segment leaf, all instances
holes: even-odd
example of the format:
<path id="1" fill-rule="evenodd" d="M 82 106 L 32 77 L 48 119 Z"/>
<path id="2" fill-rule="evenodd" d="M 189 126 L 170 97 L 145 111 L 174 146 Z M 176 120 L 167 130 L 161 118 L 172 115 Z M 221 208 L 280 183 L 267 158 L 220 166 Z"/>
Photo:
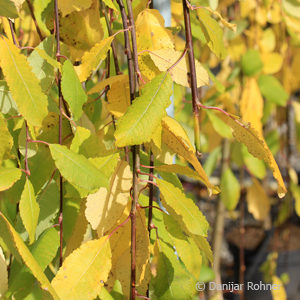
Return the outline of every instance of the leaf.
<path id="1" fill-rule="evenodd" d="M 68 256 L 54 278 L 51 283 L 54 288 L 57 292 L 61 300 L 76 299 L 94 299 L 101 289 L 108 276 L 108 274 L 111 268 L 111 254 L 110 245 L 108 241 L 108 237 L 106 236 L 96 240 L 91 240 L 85 243 L 79 248 L 77 249 Z"/>
<path id="2" fill-rule="evenodd" d="M 40 209 L 35 196 L 33 187 L 31 183 L 27 177 L 26 179 L 24 189 L 22 193 L 21 198 L 19 204 L 20 214 L 22 221 L 29 236 L 29 241 L 31 245 L 34 242 L 35 238 L 35 232 L 38 220 Z"/>
<path id="3" fill-rule="evenodd" d="M 280 53 L 272 52 L 274 53 L 264 53 L 261 55 L 262 59 L 264 65 L 263 70 L 265 74 L 272 74 L 276 73 L 282 68 L 283 62 L 283 58 Z"/>
<path id="4" fill-rule="evenodd" d="M 248 150 L 252 155 L 268 164 L 272 171 L 274 177 L 277 181 L 278 185 L 277 193 L 280 198 L 284 197 L 287 191 L 284 184 L 280 171 L 274 158 L 264 139 L 255 129 L 251 127 L 251 124 L 242 122 L 239 118 L 233 115 L 227 114 L 219 113 L 219 117 L 233 129 L 233 134 L 236 139 L 241 143 L 245 144 Z"/>
<path id="5" fill-rule="evenodd" d="M 295 211 L 299 218 L 300 216 L 300 187 L 296 184 L 292 182 L 290 185 L 290 189 L 294 199 L 295 199 Z"/>
<path id="6" fill-rule="evenodd" d="M 126 74 L 121 74 L 123 75 L 118 75 L 110 77 L 100 81 L 89 90 L 87 94 L 90 95 L 92 94 L 101 92 L 106 86 L 110 86 L 114 84 L 114 83 L 127 82 L 127 83 L 129 82 L 128 75 Z"/>
<path id="7" fill-rule="evenodd" d="M 97 229 L 98 235 L 102 236 L 108 232 L 115 224 L 120 218 L 125 209 L 130 198 L 130 189 L 132 185 L 132 174 L 130 170 L 130 167 L 126 161 L 119 161 L 119 162 L 111 178 L 109 187 L 108 189 L 100 188 L 95 194 L 91 194 L 87 197 L 87 201 L 85 213 L 87 219 L 91 225 L 94 230 Z"/>
<path id="8" fill-rule="evenodd" d="M 81 85 L 80 81 L 76 73 L 72 64 L 69 60 L 66 60 L 63 65 L 62 70 L 62 74 L 61 85 L 62 93 L 65 99 L 69 105 L 72 113 L 74 114 L 75 121 L 81 117 L 82 113 L 82 106 L 87 100 L 87 96 L 84 90 Z"/>
<path id="9" fill-rule="evenodd" d="M 230 127 L 225 123 L 216 115 L 212 112 L 208 111 L 206 111 L 208 117 L 213 127 L 217 133 L 221 136 L 225 138 L 232 138 L 232 133 Z"/>
<path id="10" fill-rule="evenodd" d="M 172 82 L 170 76 L 166 73 L 162 73 L 156 77 L 149 83 L 144 86 L 141 96 L 136 98 L 123 116 L 118 120 L 116 132 L 115 131 L 116 145 L 119 147 L 142 144 L 143 143 L 150 142 L 152 134 L 153 134 L 160 123 L 162 118 L 167 114 L 165 110 L 170 104 L 170 98 L 172 91 Z"/>
<path id="11" fill-rule="evenodd" d="M 182 54 L 180 51 L 176 51 L 173 49 L 161 49 L 159 50 L 151 51 L 149 54 L 151 58 L 155 64 L 159 69 L 159 70 L 164 72 L 168 70 L 172 66 L 176 63 Z M 169 73 L 175 82 L 186 87 L 190 87 L 189 82 L 188 76 L 189 70 L 188 56 L 186 54 L 185 57 L 170 70 Z M 207 72 L 203 66 L 196 60 L 195 60 L 197 87 L 201 87 L 201 86 L 209 84 L 209 77 Z"/>
<path id="12" fill-rule="evenodd" d="M 245 75 L 249 76 L 253 76 L 260 72 L 262 70 L 263 66 L 263 64 L 261 60 L 260 55 L 258 51 L 253 49 L 249 49 L 242 57 L 241 61 L 242 69 Z"/>
<path id="13" fill-rule="evenodd" d="M 3 297 L 5 293 L 8 288 L 8 274 L 6 262 L 5 257 L 3 253 L 3 251 L 1 247 L 0 248 L 0 298 L 2 298 Z"/>
<path id="14" fill-rule="evenodd" d="M 163 217 L 165 226 L 168 233 L 169 234 L 174 246 L 175 246 L 176 252 L 179 257 L 182 261 L 189 272 L 195 279 L 199 279 L 202 262 L 202 257 L 196 244 L 194 240 L 186 234 L 175 220 L 171 215 L 164 214 Z"/>
<path id="15" fill-rule="evenodd" d="M 1 0 L 0 3 L 0 16 L 10 18 L 18 18 L 18 12 L 16 7 L 14 3 L 14 1 L 10 0 Z"/>
<path id="16" fill-rule="evenodd" d="M 249 212 L 252 213 L 255 219 L 260 221 L 264 221 L 267 217 L 269 213 L 270 209 L 270 200 L 267 195 L 264 189 L 256 178 L 252 178 L 253 183 L 247 190 L 247 203 Z"/>
<path id="17" fill-rule="evenodd" d="M 108 179 L 90 162 L 83 155 L 77 154 L 68 149 L 64 146 L 56 144 L 50 144 L 49 147 L 56 166 L 59 170 L 64 178 L 73 184 L 81 188 L 91 191 L 97 189 L 101 186 L 106 187 L 108 183 Z"/>
<path id="18" fill-rule="evenodd" d="M 279 81 L 274 77 L 270 75 L 261 75 L 258 80 L 258 84 L 261 92 L 264 97 L 269 101 L 281 106 L 285 106 L 289 97 L 288 93 L 286 92 Z"/>
<path id="19" fill-rule="evenodd" d="M 175 254 L 174 250 L 161 240 L 157 239 L 154 245 L 154 258 L 157 262 L 156 267 L 156 276 L 152 280 L 150 286 L 158 300 L 171 300 L 191 299 L 191 294 L 193 294 L 193 284 L 191 284 L 191 277 L 183 268 Z"/>
<path id="20" fill-rule="evenodd" d="M 290 15 L 299 19 L 300 19 L 300 5 L 298 1 L 290 0 L 283 0 L 282 2 L 282 6 L 285 11 Z"/>
<path id="21" fill-rule="evenodd" d="M 63 17 L 69 14 L 74 11 L 78 11 L 82 10 L 87 9 L 92 5 L 92 0 L 65 0 L 63 1 L 59 1 L 58 3 L 58 7 L 61 12 Z"/>
<path id="22" fill-rule="evenodd" d="M 6 114 L 11 114 L 9 115 L 17 114 L 17 107 L 15 102 L 12 97 L 6 82 L 4 80 L 0 80 L 0 109 L 1 113 Z"/>
<path id="23" fill-rule="evenodd" d="M 90 75 L 90 74 L 98 68 L 102 61 L 106 58 L 108 50 L 109 50 L 112 42 L 115 36 L 111 36 L 107 38 L 102 40 L 94 46 L 93 47 L 90 51 L 85 53 L 82 58 L 82 62 L 81 65 L 76 68 L 77 73 L 81 83 L 82 82 L 85 81 Z"/>
<path id="24" fill-rule="evenodd" d="M 6 120 L 0 112 L 0 165 L 2 165 L 2 163 L 3 159 L 7 158 L 7 157 L 11 150 L 13 146 L 13 139 L 7 127 L 7 122 Z"/>
<path id="25" fill-rule="evenodd" d="M 42 289 L 47 290 L 51 294 L 54 299 L 58 300 L 59 298 L 54 289 L 48 280 L 38 262 L 36 261 L 31 253 L 24 243 L 22 239 L 2 213 L 0 211 L 0 235 L 3 239 L 5 243 L 12 252 L 16 258 L 21 258 L 25 264 L 31 271 L 35 277 L 41 284 Z"/>
<path id="26" fill-rule="evenodd" d="M 215 169 L 218 161 L 221 155 L 221 147 L 219 146 L 212 151 L 210 153 L 203 166 L 203 168 L 206 174 L 210 177 Z"/>
<path id="27" fill-rule="evenodd" d="M 173 37 L 170 30 L 169 30 L 164 27 L 164 20 L 158 10 L 152 9 L 144 9 L 138 16 L 135 23 L 136 30 L 137 50 L 139 51 L 147 49 L 150 50 L 169 49 L 173 49 L 174 47 L 173 41 Z"/>
<path id="28" fill-rule="evenodd" d="M 186 166 L 176 165 L 178 164 L 175 164 L 171 165 L 160 165 L 155 167 L 155 170 L 159 172 L 170 172 L 184 175 L 202 182 L 203 184 L 203 180 L 202 178 L 197 172 L 190 168 Z M 217 194 L 221 191 L 216 187 L 214 187 L 213 190 L 213 194 Z"/>
<path id="29" fill-rule="evenodd" d="M 195 154 L 195 151 L 193 146 L 189 140 L 186 133 L 179 123 L 176 120 L 169 117 L 165 117 L 162 121 L 162 125 L 163 129 L 162 134 L 162 142 L 168 146 L 172 151 L 181 156 L 185 159 L 190 163 L 191 163 L 202 179 L 203 182 L 207 187 L 210 195 L 215 187 L 210 183 L 208 178 L 204 171 Z"/>
<path id="30" fill-rule="evenodd" d="M 258 131 L 261 136 L 262 134 L 262 124 L 261 119 L 263 115 L 263 101 L 256 79 L 251 77 L 245 79 L 246 81 L 244 87 L 240 104 L 241 115 L 244 120 L 250 122 L 253 128 L 254 128 Z"/>
<path id="31" fill-rule="evenodd" d="M 175 219 L 186 227 L 188 231 L 196 235 L 207 236 L 208 224 L 204 216 L 199 209 L 195 204 L 192 199 L 188 198 L 183 192 L 183 191 L 171 184 L 166 181 L 157 178 L 157 183 L 161 193 L 162 197 L 162 201 L 163 205 L 167 210 Z"/>
<path id="32" fill-rule="evenodd" d="M 71 152 L 72 151 L 78 153 L 80 149 L 80 147 L 84 142 L 85 141 L 91 136 L 91 132 L 89 129 L 79 126 L 77 126 L 76 129 L 76 131 L 70 147 Z"/>
<path id="33" fill-rule="evenodd" d="M 20 169 L 18 168 L 8 168 L 0 167 L 0 191 L 3 191 L 10 188 L 13 184 L 21 178 L 22 173 Z"/>
<path id="34" fill-rule="evenodd" d="M 36 76 L 32 73 L 31 69 L 25 57 L 19 53 L 19 49 L 7 39 L 3 35 L 0 39 L 0 64 L 11 93 L 18 107 L 19 112 L 23 115 L 30 125 L 35 126 L 42 126 L 42 120 L 48 115 L 47 106 L 47 97 L 42 91 Z"/>
<path id="35" fill-rule="evenodd" d="M 238 203 L 240 196 L 240 185 L 230 168 L 228 168 L 222 173 L 221 182 L 221 187 L 220 185 L 221 191 L 221 199 L 225 206 L 228 210 L 234 210 L 236 206 Z"/>
<path id="36" fill-rule="evenodd" d="M 44 232 L 34 244 L 31 249 L 31 253 L 43 271 L 45 270 L 55 257 L 59 246 L 59 236 L 57 231 L 53 228 L 49 228 L 48 230 Z M 35 282 L 35 278 L 27 267 L 28 266 L 23 265 L 17 274 L 13 278 L 10 283 L 8 292 L 6 296 L 8 297 L 15 296 L 17 292 L 21 293 L 26 292 L 27 289 L 31 289 Z M 25 298 L 24 295 L 23 293 L 23 298 Z"/>
<path id="37" fill-rule="evenodd" d="M 272 299 L 275 300 L 286 300 L 287 298 L 287 296 L 285 288 L 283 283 L 280 278 L 274 275 L 272 277 L 272 284 L 273 288 L 271 289 Z"/>
<path id="38" fill-rule="evenodd" d="M 207 44 L 208 46 L 215 55 L 221 59 L 225 58 L 227 54 L 226 48 L 225 48 L 223 40 L 223 31 L 217 21 L 212 18 L 209 13 L 205 8 L 199 8 L 197 9 L 197 13 L 200 23 L 201 27 L 205 35 L 206 41 L 207 39 Z"/>

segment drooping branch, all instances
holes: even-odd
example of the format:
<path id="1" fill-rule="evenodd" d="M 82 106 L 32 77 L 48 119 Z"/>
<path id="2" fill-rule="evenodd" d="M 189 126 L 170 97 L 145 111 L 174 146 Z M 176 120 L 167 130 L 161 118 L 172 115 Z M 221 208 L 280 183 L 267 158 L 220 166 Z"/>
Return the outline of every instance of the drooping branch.
<path id="1" fill-rule="evenodd" d="M 185 0 L 182 0 L 184 17 L 185 27 L 186 43 L 186 47 L 188 50 L 189 72 L 190 84 L 192 95 L 192 101 L 194 120 L 194 134 L 196 151 L 200 153 L 200 127 L 199 112 L 198 103 L 199 101 L 197 87 L 197 81 L 195 63 L 192 36 L 191 28 L 190 13 L 189 9 Z"/>
<path id="2" fill-rule="evenodd" d="M 60 197 L 60 202 L 59 219 L 58 219 L 60 230 L 60 266 L 62 265 L 63 261 L 63 178 L 61 174 L 60 175 L 59 179 Z M 59 131 L 58 144 L 62 144 L 63 140 L 62 139 L 62 129 L 63 113 L 62 115 L 63 107 L 63 98 L 61 88 L 61 74 L 59 70 L 58 69 L 57 78 L 58 89 L 59 103 Z M 55 22 L 56 44 L 56 57 L 58 62 L 60 62 L 61 57 L 60 48 L 60 36 L 59 21 L 58 4 L 58 0 L 55 0 L 54 3 Z"/>
<path id="3" fill-rule="evenodd" d="M 148 226 L 149 236 L 152 228 L 151 226 L 152 222 L 152 219 L 153 211 L 152 211 L 154 195 L 154 186 L 155 185 L 151 184 L 149 186 L 149 203 L 148 220 Z M 153 176 L 154 170 L 153 165 L 154 167 L 154 156 L 152 152 L 150 150 L 150 167 L 151 167 L 149 171 L 150 173 L 149 177 L 149 181 L 153 181 Z"/>
<path id="4" fill-rule="evenodd" d="M 34 10 L 31 2 L 29 1 L 31 0 L 26 0 L 26 2 L 29 8 L 30 13 L 36 28 L 38 34 L 41 41 L 42 41 L 44 37 L 43 36 L 38 24 L 34 14 Z"/>

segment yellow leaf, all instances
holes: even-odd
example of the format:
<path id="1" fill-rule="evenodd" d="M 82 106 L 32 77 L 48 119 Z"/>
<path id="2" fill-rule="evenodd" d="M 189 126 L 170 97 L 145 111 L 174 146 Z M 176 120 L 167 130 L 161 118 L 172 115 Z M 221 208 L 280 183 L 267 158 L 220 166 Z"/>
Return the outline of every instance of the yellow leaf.
<path id="1" fill-rule="evenodd" d="M 90 223 L 93 229 L 97 229 L 98 235 L 102 236 L 108 232 L 115 224 L 117 220 L 119 220 L 130 198 L 129 192 L 132 185 L 132 174 L 129 166 L 126 161 L 120 161 L 117 166 L 114 173 L 111 178 L 110 183 L 108 190 L 104 188 L 100 188 L 96 193 L 88 196 L 87 201 L 85 213 L 87 219 Z"/>
<path id="2" fill-rule="evenodd" d="M 253 127 L 258 131 L 261 136 L 262 134 L 262 126 L 261 119 L 263 115 L 263 99 L 259 88 L 256 79 L 253 77 L 247 77 L 246 80 L 242 95 L 242 98 L 240 103 L 240 107 L 241 113 L 243 120 L 250 122 Z"/>
<path id="3" fill-rule="evenodd" d="M 111 254 L 110 245 L 107 235 L 99 239 L 88 241 L 69 255 L 66 259 L 51 283 L 54 288 L 60 297 L 61 300 L 68 300 L 72 299 L 76 300 L 85 299 L 87 300 L 94 299 L 101 289 L 108 276 L 108 274 L 111 268 Z"/>
<path id="4" fill-rule="evenodd" d="M 186 133 L 179 123 L 174 119 L 167 117 L 163 118 L 162 123 L 163 130 L 162 133 L 162 142 L 166 144 L 171 150 L 181 156 L 193 165 L 193 166 L 198 173 L 203 182 L 207 186 L 210 196 L 215 187 L 210 183 L 208 178 L 203 168 L 196 157 L 194 148 L 189 139 Z"/>
<path id="5" fill-rule="evenodd" d="M 237 25 L 232 23 L 229 23 L 226 19 L 225 20 L 222 16 L 218 11 L 213 10 L 209 7 L 205 7 L 205 9 L 206 9 L 213 15 L 214 15 L 219 18 L 222 24 L 226 27 L 234 31 L 236 31 L 237 27 Z"/>
<path id="6" fill-rule="evenodd" d="M 272 283 L 273 287 L 271 290 L 271 292 L 273 300 L 286 300 L 287 298 L 287 297 L 284 285 L 280 278 L 276 276 L 272 276 Z"/>
<path id="7" fill-rule="evenodd" d="M 263 53 L 264 52 L 270 52 L 274 51 L 276 44 L 276 37 L 272 27 L 270 27 L 263 31 L 261 40 L 259 41 L 259 45 Z"/>
<path id="8" fill-rule="evenodd" d="M 295 211 L 299 218 L 300 216 L 300 188 L 297 183 L 291 182 L 290 186 L 290 190 L 292 194 L 294 199 L 295 199 Z"/>
<path id="9" fill-rule="evenodd" d="M 120 227 L 116 232 L 112 234 L 110 240 L 112 252 L 112 268 L 109 281 L 107 286 L 112 287 L 117 278 L 121 283 L 123 292 L 125 297 L 129 297 L 130 291 L 130 273 L 131 259 L 130 246 L 131 226 L 129 221 L 124 226 Z M 139 209 L 136 214 L 136 230 L 137 228 L 136 237 L 136 279 L 137 289 L 140 294 L 145 295 L 147 290 L 147 287 L 151 277 L 149 274 L 150 246 L 149 236 L 146 223 L 145 213 L 143 209 Z M 127 217 L 129 213 L 127 210 Z"/>
<path id="10" fill-rule="evenodd" d="M 3 158 L 4 159 L 6 159 L 10 152 L 12 148 L 13 144 L 13 139 L 7 127 L 7 122 L 6 120 L 0 112 L 0 165 L 2 165 Z"/>
<path id="11" fill-rule="evenodd" d="M 161 49 L 159 50 L 153 51 L 149 53 L 151 58 L 160 71 L 167 71 L 170 67 L 176 63 L 182 54 L 182 53 L 173 49 Z M 179 84 L 188 87 L 190 87 L 188 80 L 189 66 L 188 60 L 188 56 L 186 54 L 174 68 L 172 68 L 169 72 L 173 80 L 174 81 Z M 209 77 L 207 72 L 196 59 L 195 61 L 197 81 L 197 87 L 201 87 L 201 86 L 209 84 Z"/>
<path id="12" fill-rule="evenodd" d="M 252 213 L 255 219 L 260 221 L 264 221 L 267 217 L 269 213 L 270 209 L 270 200 L 267 195 L 264 189 L 256 178 L 252 178 L 253 183 L 247 190 L 247 199 L 248 209 L 250 213 Z"/>
<path id="13" fill-rule="evenodd" d="M 263 72 L 266 74 L 272 74 L 276 73 L 281 69 L 283 62 L 283 57 L 278 53 L 275 52 L 271 53 L 262 53 L 261 56 L 262 61 L 264 65 L 263 68 Z"/>
<path id="14" fill-rule="evenodd" d="M 245 42 L 242 36 L 237 36 L 235 39 L 231 40 L 228 48 L 228 52 L 231 57 L 234 61 L 239 61 L 241 57 L 247 50 Z"/>
<path id="15" fill-rule="evenodd" d="M 25 56 L 21 54 L 19 49 L 5 37 L 1 36 L 0 41 L 0 64 L 6 80 L 13 98 L 16 101 L 19 111 L 24 117 L 30 125 L 37 126 L 41 126 L 43 119 L 48 115 L 47 108 L 48 101 L 45 94 L 43 93 L 37 78 L 34 73 L 33 73 Z"/>
<path id="16" fill-rule="evenodd" d="M 60 18 L 60 32 L 61 38 L 69 47 L 72 60 L 80 60 L 84 52 L 89 51 L 97 43 L 102 40 L 103 36 L 103 31 L 102 26 L 100 21 L 99 0 L 92 0 L 92 5 L 87 9 L 80 11 L 75 11 L 64 17 Z M 64 1 L 58 1 L 61 2 L 66 2 Z"/>
<path id="17" fill-rule="evenodd" d="M 108 101 L 107 106 L 107 108 L 111 114 L 112 114 L 117 118 L 121 117 L 125 113 L 127 109 L 130 105 L 130 94 L 128 76 L 122 80 L 112 84 L 110 89 L 107 94 Z"/>
<path id="18" fill-rule="evenodd" d="M 266 162 L 271 169 L 274 177 L 277 181 L 278 185 L 277 193 L 280 198 L 284 197 L 287 191 L 277 164 L 274 158 L 263 137 L 252 127 L 250 123 L 246 123 L 234 115 L 226 114 L 219 112 L 219 117 L 233 129 L 233 134 L 237 141 L 243 143 L 247 146 L 249 153 L 258 158 Z"/>
<path id="19" fill-rule="evenodd" d="M 64 254 L 64 258 L 70 255 L 74 250 L 80 246 L 83 241 L 84 235 L 86 232 L 88 223 L 84 213 L 86 201 L 84 200 L 85 201 L 81 201 L 80 208 L 76 221 L 73 231 L 71 235 L 71 236 L 67 242 L 66 247 Z"/>
<path id="20" fill-rule="evenodd" d="M 126 74 L 121 74 L 123 75 L 118 75 L 110 77 L 104 80 L 100 81 L 87 92 L 88 95 L 101 92 L 106 86 L 110 86 L 115 83 L 119 83 L 125 81 L 129 82 L 128 75 Z"/>
<path id="21" fill-rule="evenodd" d="M 158 10 L 152 9 L 144 9 L 138 16 L 135 24 L 136 28 L 136 36 L 138 51 L 145 50 L 145 49 L 152 50 L 164 49 L 169 48 L 174 49 L 173 37 L 170 30 L 166 29 L 164 26 L 164 20 Z"/>
<path id="22" fill-rule="evenodd" d="M 96 44 L 89 52 L 86 52 L 82 58 L 82 64 L 77 67 L 76 70 L 79 78 L 81 82 L 85 81 L 90 75 L 92 72 L 96 70 L 101 63 L 106 57 L 108 51 L 114 38 L 114 36 L 110 36 Z"/>
<path id="23" fill-rule="evenodd" d="M 8 275 L 6 262 L 1 246 L 0 249 L 0 298 L 2 298 L 3 297 L 5 293 L 8 288 Z"/>
<path id="24" fill-rule="evenodd" d="M 61 12 L 63 17 L 70 13 L 74 11 L 78 11 L 83 10 L 89 8 L 92 4 L 92 0 L 66 0 L 62 1 L 58 1 L 58 7 Z"/>

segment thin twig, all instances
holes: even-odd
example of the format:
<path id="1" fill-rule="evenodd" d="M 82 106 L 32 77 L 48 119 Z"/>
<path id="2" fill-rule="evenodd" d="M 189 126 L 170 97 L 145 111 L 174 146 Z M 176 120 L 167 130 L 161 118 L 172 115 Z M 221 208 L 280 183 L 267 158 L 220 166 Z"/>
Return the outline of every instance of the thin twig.
<path id="1" fill-rule="evenodd" d="M 195 143 L 196 151 L 200 153 L 200 129 L 199 110 L 198 106 L 199 98 L 198 100 L 197 81 L 195 63 L 192 36 L 191 28 L 190 13 L 186 0 L 182 0 L 184 17 L 185 26 L 186 42 L 186 48 L 188 49 L 189 71 L 190 83 L 192 95 L 193 112 L 194 118 L 194 131 Z"/>
<path id="2" fill-rule="evenodd" d="M 59 216 L 58 220 L 60 227 L 60 256 L 59 254 L 60 260 L 60 266 L 62 265 L 63 261 L 63 178 L 61 174 L 59 180 L 60 184 L 60 205 Z M 58 4 L 58 0 L 55 0 L 54 3 L 55 22 L 56 44 L 56 57 L 58 62 L 60 62 L 61 55 L 60 50 L 60 34 L 59 23 Z M 59 105 L 59 112 L 60 110 L 59 119 L 59 141 L 58 139 L 59 144 L 62 144 L 63 140 L 62 139 L 62 126 L 63 116 L 62 112 L 63 108 L 63 98 L 61 88 L 61 74 L 59 70 L 58 71 L 57 77 L 58 79 L 58 83 Z"/>
<path id="3" fill-rule="evenodd" d="M 39 27 L 36 19 L 34 14 L 34 10 L 31 2 L 29 1 L 31 0 L 26 0 L 27 4 L 29 8 L 30 13 L 36 28 L 38 34 L 41 41 L 42 41 L 44 37 L 43 36 L 41 31 Z"/>
<path id="4" fill-rule="evenodd" d="M 8 18 L 11 33 L 14 45 L 18 47 L 19 49 L 19 45 L 17 41 L 14 33 L 13 22 L 9 19 Z"/>

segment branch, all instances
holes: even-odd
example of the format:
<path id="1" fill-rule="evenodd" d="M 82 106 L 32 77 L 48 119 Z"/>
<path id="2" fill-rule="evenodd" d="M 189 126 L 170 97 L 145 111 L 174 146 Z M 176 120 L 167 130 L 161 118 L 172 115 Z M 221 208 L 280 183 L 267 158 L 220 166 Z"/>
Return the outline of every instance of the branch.
<path id="1" fill-rule="evenodd" d="M 36 28 L 38 34 L 41 41 L 42 41 L 44 37 L 43 36 L 41 31 L 39 27 L 36 19 L 34 14 L 34 10 L 31 2 L 29 1 L 31 0 L 26 0 L 26 2 L 29 8 L 30 13 Z"/>
<path id="2" fill-rule="evenodd" d="M 199 111 L 198 104 L 199 100 L 198 98 L 197 83 L 195 63 L 191 29 L 190 12 L 186 0 L 182 0 L 184 17 L 185 26 L 186 42 L 186 47 L 188 50 L 189 67 L 190 73 L 189 72 L 190 79 L 190 83 L 192 94 L 192 100 L 194 120 L 194 130 L 195 144 L 196 150 L 199 154 L 200 148 L 200 128 Z"/>

